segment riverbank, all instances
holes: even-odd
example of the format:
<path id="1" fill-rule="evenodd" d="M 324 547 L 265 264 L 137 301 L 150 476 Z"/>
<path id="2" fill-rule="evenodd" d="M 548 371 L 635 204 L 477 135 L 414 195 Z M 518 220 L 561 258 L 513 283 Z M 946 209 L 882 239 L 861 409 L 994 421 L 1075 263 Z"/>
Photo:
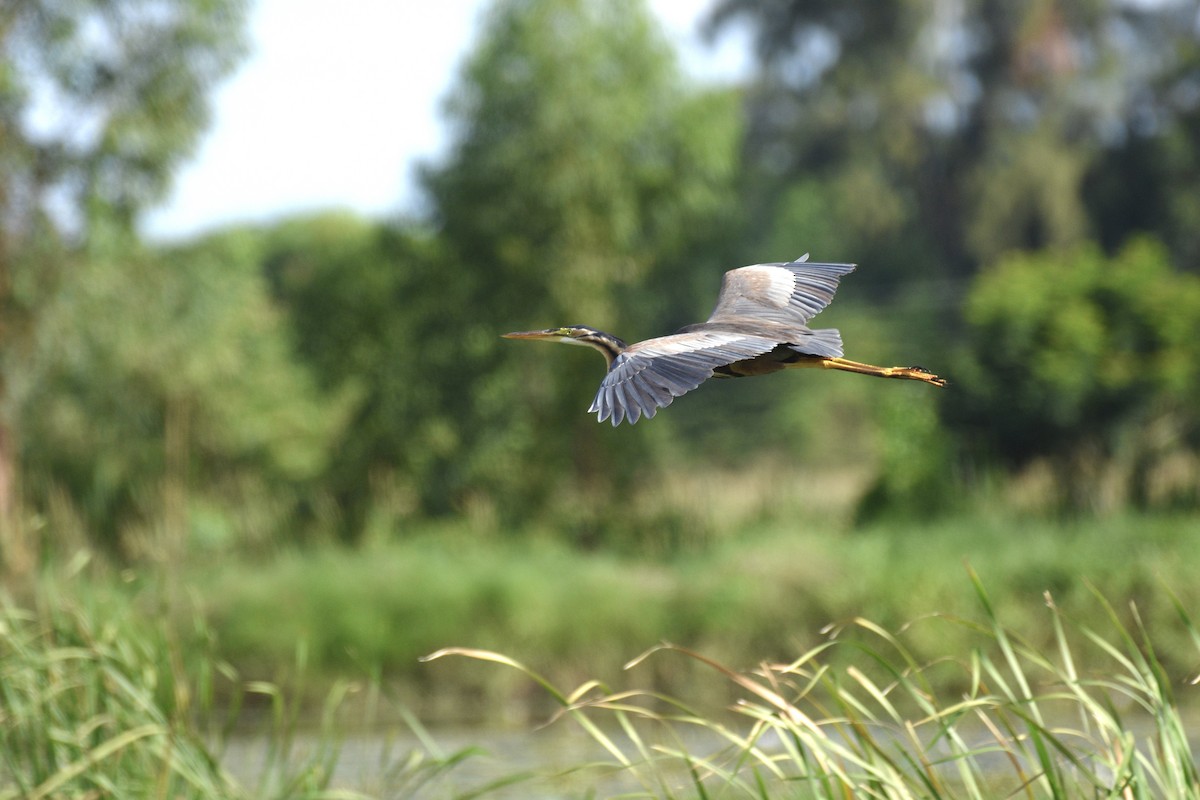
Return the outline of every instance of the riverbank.
<path id="1" fill-rule="evenodd" d="M 1022 787 L 1040 797 L 1123 794 L 1123 787 L 1140 786 L 1148 796 L 1182 796 L 1200 786 L 1183 713 L 1196 691 L 1195 664 L 1200 638 L 1190 620 L 1190 600 L 1171 590 L 1169 573 L 1126 604 L 1083 583 L 1081 595 L 1064 586 L 1074 610 L 1059 606 L 1057 592 L 1020 602 L 1007 587 L 994 594 L 972 570 L 960 573 L 972 607 L 961 615 L 934 610 L 894 630 L 858 615 L 819 630 L 787 662 L 740 652 L 727 662 L 713 657 L 715 646 L 696 651 L 660 647 L 611 680 L 559 682 L 562 667 L 550 656 L 525 664 L 504 653 L 462 648 L 418 665 L 443 680 L 456 674 L 506 681 L 511 700 L 526 714 L 542 703 L 536 722 L 558 717 L 544 732 L 579 744 L 533 763 L 507 746 L 527 739 L 530 722 L 508 728 L 521 733 L 438 740 L 405 704 L 398 680 L 379 670 L 357 681 L 323 676 L 303 636 L 295 645 L 289 682 L 274 683 L 240 673 L 220 655 L 220 634 L 197 614 L 186 631 L 170 613 L 150 616 L 136 606 L 149 600 L 150 587 L 125 574 L 121 591 L 107 596 L 77 579 L 73 597 L 43 585 L 34 608 L 5 604 L 0 622 L 7 773 L 0 776 L 0 799 L 106 790 L 124 796 L 325 798 L 407 796 L 556 797 L 593 796 L 600 786 L 627 787 L 646 796 L 691 797 L 729 790 L 765 797 L 794 796 L 798 779 L 814 787 L 814 796 L 854 796 L 886 786 L 893 797 L 1000 797 Z M 1140 528 L 1144 562 L 1165 564 L 1177 526 L 1162 520 Z M 1131 530 L 1122 525 L 1090 533 L 1089 543 L 1113 545 Z M 304 700 L 317 688 L 325 694 L 318 710 Z M 659 688 L 673 681 L 682 691 L 668 694 Z M 281 606 L 279 625 L 295 624 Z M 729 564 L 711 555 L 699 563 Z"/>
<path id="2" fill-rule="evenodd" d="M 1051 647 L 1051 632 L 1040 620 L 1046 591 L 1071 618 L 1096 628 L 1107 622 L 1095 596 L 1105 597 L 1129 623 L 1128 603 L 1136 601 L 1142 622 L 1156 634 L 1163 665 L 1174 673 L 1195 667 L 1191 641 L 1179 631 L 1172 592 L 1186 610 L 1200 609 L 1200 551 L 1193 544 L 1200 519 L 1179 515 L 1064 522 L 971 516 L 929 523 L 893 522 L 856 528 L 837 521 L 773 522 L 664 557 L 578 550 L 552 537 L 554 532 L 481 534 L 464 524 L 431 526 L 399 538 L 352 549 L 334 546 L 281 549 L 252 558 L 193 558 L 167 572 L 109 568 L 98 561 L 48 571 L 42 589 L 47 605 L 80 604 L 114 617 L 126 605 L 136 618 L 169 618 L 176 638 L 186 650 L 210 652 L 242 678 L 295 687 L 318 707 L 332 681 L 378 679 L 406 707 L 431 722 L 526 722 L 546 712 L 545 702 L 515 676 L 463 663 L 422 664 L 421 656 L 452 646 L 494 649 L 532 665 L 563 686 L 594 678 L 616 686 L 629 659 L 664 640 L 695 649 L 738 669 L 751 669 L 761 661 L 787 661 L 827 640 L 827 627 L 862 617 L 903 634 L 919 660 L 967 646 L 966 634 L 931 622 L 930 617 L 968 617 L 979 608 L 965 565 L 976 571 L 994 599 L 1001 618 L 1042 647 Z M 678 695 L 697 692 L 695 665 L 671 663 L 653 667 L 646 687 Z"/>

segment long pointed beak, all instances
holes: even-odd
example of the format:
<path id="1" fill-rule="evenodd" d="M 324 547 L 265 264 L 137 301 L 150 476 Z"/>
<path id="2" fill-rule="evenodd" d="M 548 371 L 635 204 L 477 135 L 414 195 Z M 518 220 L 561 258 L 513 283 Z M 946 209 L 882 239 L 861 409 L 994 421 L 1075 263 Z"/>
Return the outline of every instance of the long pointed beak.
<path id="1" fill-rule="evenodd" d="M 516 332 L 507 333 L 502 335 L 502 338 L 513 339 L 551 339 L 561 338 L 561 335 L 557 329 L 547 329 L 547 330 Z"/>

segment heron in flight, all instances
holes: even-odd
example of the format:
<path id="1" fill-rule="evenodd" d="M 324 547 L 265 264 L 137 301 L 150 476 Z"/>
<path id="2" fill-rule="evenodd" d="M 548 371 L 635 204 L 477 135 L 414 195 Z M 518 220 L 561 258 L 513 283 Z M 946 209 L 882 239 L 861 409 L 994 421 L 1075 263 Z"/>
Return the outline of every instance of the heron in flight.
<path id="1" fill-rule="evenodd" d="M 628 345 L 618 337 L 583 325 L 504 334 L 504 338 L 550 340 L 593 347 L 605 356 L 609 369 L 589 410 L 602 422 L 610 419 L 614 428 L 626 419 L 633 425 L 641 416 L 650 417 L 711 377 L 724 378 L 758 376 L 789 368 L 817 368 L 841 370 L 880 377 L 922 381 L 940 387 L 947 381 L 921 367 L 881 367 L 844 359 L 840 332 L 835 329 L 810 329 L 806 324 L 831 302 L 841 277 L 855 270 L 853 264 L 807 262 L 807 254 L 794 261 L 759 264 L 726 271 L 715 308 L 706 322 L 686 326 L 675 333 Z"/>

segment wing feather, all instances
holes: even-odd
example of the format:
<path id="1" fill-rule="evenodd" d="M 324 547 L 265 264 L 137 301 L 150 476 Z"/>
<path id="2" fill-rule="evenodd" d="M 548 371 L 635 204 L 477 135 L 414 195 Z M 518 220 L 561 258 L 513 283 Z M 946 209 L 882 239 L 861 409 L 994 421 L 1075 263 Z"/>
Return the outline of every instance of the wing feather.
<path id="1" fill-rule="evenodd" d="M 720 296 L 708 323 L 727 323 L 749 319 L 786 325 L 804 325 L 831 302 L 841 277 L 855 270 L 853 264 L 807 262 L 807 255 L 792 262 L 758 264 L 728 271 L 724 276 Z"/>
<path id="2" fill-rule="evenodd" d="M 609 418 L 615 427 L 627 418 L 632 425 L 641 418 L 654 416 L 659 408 L 665 408 L 676 398 L 695 388 L 712 376 L 714 368 L 769 352 L 778 344 L 775 339 L 718 331 L 712 332 L 701 331 L 660 337 L 633 345 L 615 359 L 589 409 L 602 422 Z"/>

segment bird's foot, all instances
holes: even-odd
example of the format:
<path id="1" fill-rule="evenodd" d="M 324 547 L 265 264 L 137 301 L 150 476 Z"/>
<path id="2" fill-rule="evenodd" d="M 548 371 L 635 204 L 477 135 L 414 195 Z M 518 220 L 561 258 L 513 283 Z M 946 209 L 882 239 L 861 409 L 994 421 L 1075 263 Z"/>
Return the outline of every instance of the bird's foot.
<path id="1" fill-rule="evenodd" d="M 922 381 L 940 387 L 945 387 L 949 382 L 930 371 L 918 365 L 914 365 L 906 368 L 900 368 L 897 373 L 903 377 Z"/>

